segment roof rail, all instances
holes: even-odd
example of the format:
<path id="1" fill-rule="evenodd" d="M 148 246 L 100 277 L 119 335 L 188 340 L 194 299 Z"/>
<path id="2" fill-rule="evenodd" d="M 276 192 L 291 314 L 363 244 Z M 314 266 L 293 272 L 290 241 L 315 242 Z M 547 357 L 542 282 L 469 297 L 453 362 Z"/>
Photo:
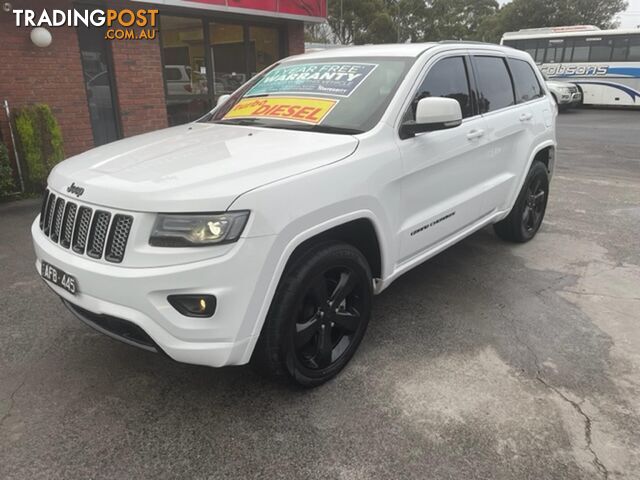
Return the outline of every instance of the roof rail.
<path id="1" fill-rule="evenodd" d="M 494 45 L 494 44 L 487 42 L 476 41 L 464 40 L 442 40 L 436 43 L 441 44 L 469 44 L 488 45 Z"/>

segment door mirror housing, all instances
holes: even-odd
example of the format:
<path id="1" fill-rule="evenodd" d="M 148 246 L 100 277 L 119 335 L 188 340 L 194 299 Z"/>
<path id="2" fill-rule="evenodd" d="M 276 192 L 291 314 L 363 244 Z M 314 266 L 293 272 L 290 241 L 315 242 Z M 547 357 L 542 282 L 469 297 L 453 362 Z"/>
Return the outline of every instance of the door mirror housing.
<path id="1" fill-rule="evenodd" d="M 400 130 L 400 134 L 403 139 L 412 137 L 419 133 L 448 129 L 460 126 L 462 122 L 462 113 L 460 103 L 455 99 L 439 97 L 427 97 L 419 100 L 416 107 L 416 120 L 403 123 Z"/>
<path id="2" fill-rule="evenodd" d="M 216 105 L 216 107 L 218 107 L 225 103 L 230 97 L 230 95 L 228 94 L 224 94 L 224 95 L 219 96 Z"/>

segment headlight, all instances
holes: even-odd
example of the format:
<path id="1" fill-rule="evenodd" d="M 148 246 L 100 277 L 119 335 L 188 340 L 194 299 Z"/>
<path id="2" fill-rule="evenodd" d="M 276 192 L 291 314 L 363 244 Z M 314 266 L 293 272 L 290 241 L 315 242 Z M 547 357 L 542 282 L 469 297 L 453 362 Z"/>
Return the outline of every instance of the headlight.
<path id="1" fill-rule="evenodd" d="M 159 214 L 154 225 L 149 241 L 150 245 L 164 247 L 181 247 L 202 246 L 234 242 L 238 240 L 247 222 L 249 215 L 249 211 L 228 212 L 205 214 Z"/>

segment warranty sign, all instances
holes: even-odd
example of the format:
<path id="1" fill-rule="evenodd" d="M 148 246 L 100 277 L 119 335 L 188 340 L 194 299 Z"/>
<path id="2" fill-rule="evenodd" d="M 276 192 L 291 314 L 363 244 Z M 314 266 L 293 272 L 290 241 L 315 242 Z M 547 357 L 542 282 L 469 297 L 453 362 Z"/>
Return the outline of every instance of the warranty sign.
<path id="1" fill-rule="evenodd" d="M 376 68 L 378 64 L 348 63 L 319 63 L 313 64 L 284 65 L 267 72 L 261 80 L 248 92 L 249 96 L 275 93 L 284 94 L 310 94 L 349 97 L 355 90 Z"/>
<path id="2" fill-rule="evenodd" d="M 275 97 L 267 98 L 245 98 L 238 102 L 224 117 L 225 119 L 240 118 L 270 118 L 314 124 L 319 124 L 329 113 L 338 102 L 338 100 L 332 99 L 319 98 Z"/>

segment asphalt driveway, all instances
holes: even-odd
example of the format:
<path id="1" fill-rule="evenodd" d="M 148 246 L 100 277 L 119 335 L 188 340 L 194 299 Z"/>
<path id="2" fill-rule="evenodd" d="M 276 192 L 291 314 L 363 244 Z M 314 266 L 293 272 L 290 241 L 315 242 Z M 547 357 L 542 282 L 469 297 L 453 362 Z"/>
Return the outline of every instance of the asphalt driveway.
<path id="1" fill-rule="evenodd" d="M 640 472 L 640 112 L 584 110 L 561 115 L 559 122 L 560 151 L 547 218 L 537 239 L 518 247 L 500 242 L 488 228 L 402 277 L 376 300 L 370 328 L 353 362 L 337 379 L 314 391 L 300 391 L 265 381 L 243 366 L 218 370 L 177 364 L 163 357 L 129 347 L 92 331 L 69 314 L 36 274 L 28 227 L 40 207 L 37 200 L 0 205 L 0 479 L 172 478 L 347 479 L 638 479 Z"/>

